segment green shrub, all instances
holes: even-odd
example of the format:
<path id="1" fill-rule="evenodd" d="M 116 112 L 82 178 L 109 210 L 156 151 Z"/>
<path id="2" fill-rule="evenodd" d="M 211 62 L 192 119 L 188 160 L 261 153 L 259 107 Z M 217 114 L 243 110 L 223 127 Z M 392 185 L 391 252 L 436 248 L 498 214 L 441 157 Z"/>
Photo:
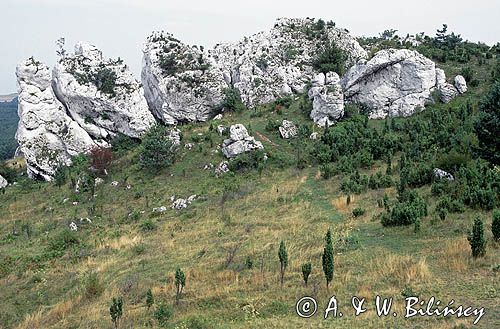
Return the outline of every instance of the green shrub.
<path id="1" fill-rule="evenodd" d="M 117 96 L 114 89 L 116 85 L 117 75 L 112 69 L 108 68 L 101 68 L 96 74 L 94 78 L 94 83 L 99 91 L 103 93 L 107 94 L 112 97 Z"/>
<path id="2" fill-rule="evenodd" d="M 72 231 L 68 229 L 64 229 L 49 240 L 48 251 L 53 252 L 54 256 L 62 256 L 67 249 L 75 245 L 81 244 L 76 232 Z"/>
<path id="3" fill-rule="evenodd" d="M 354 217 L 359 217 L 364 215 L 365 213 L 365 209 L 361 208 L 356 208 L 354 209 L 353 209 L 352 213 Z"/>
<path id="4" fill-rule="evenodd" d="M 165 75 L 169 75 L 169 76 L 173 75 L 179 71 L 181 70 L 178 66 L 175 55 L 174 54 L 170 54 L 166 55 L 164 54 L 160 56 L 159 61 L 159 65 Z"/>
<path id="5" fill-rule="evenodd" d="M 343 75 L 345 71 L 345 63 L 347 59 L 346 53 L 338 47 L 333 43 L 329 44 L 326 44 L 315 60 L 313 62 L 313 68 L 322 73 L 335 72 L 339 74 L 339 75 Z"/>
<path id="6" fill-rule="evenodd" d="M 232 159 L 229 163 L 229 169 L 234 172 L 248 170 L 253 169 L 257 169 L 259 165 L 264 162 L 264 152 L 260 150 L 254 150 L 256 151 L 247 152 L 239 155 Z"/>
<path id="7" fill-rule="evenodd" d="M 166 327 L 168 324 L 168 322 L 172 316 L 173 313 L 171 308 L 167 306 L 163 303 L 161 303 L 157 308 L 154 313 L 154 316 L 156 320 L 157 320 L 160 327 Z"/>
<path id="8" fill-rule="evenodd" d="M 143 221 L 139 226 L 144 232 L 147 232 L 152 231 L 156 229 L 156 226 L 151 219 L 147 219 Z"/>
<path id="9" fill-rule="evenodd" d="M 500 164 L 500 139 L 497 137 L 500 136 L 500 81 L 496 81 L 491 87 L 487 95 L 483 97 L 479 107 L 480 111 L 474 124 L 474 128 L 479 141 L 479 151 L 482 157 L 495 164 Z"/>
<path id="10" fill-rule="evenodd" d="M 224 99 L 221 105 L 222 108 L 228 110 L 236 112 L 240 112 L 245 110 L 247 108 L 246 107 L 242 101 L 241 97 L 240 92 L 237 88 L 226 88 L 224 91 Z"/>
<path id="11" fill-rule="evenodd" d="M 401 196 L 390 212 L 390 216 L 384 216 L 382 219 L 382 226 L 394 226 L 409 225 L 414 223 L 417 218 L 421 218 L 427 215 L 427 207 L 425 201 L 414 191 L 405 191 Z"/>
<path id="12" fill-rule="evenodd" d="M 115 328 L 116 329 L 119 327 L 119 322 L 123 314 L 123 301 L 122 297 L 118 297 L 118 298 L 113 297 L 111 306 L 110 306 L 109 310 L 112 322 Z"/>
<path id="13" fill-rule="evenodd" d="M 113 152 L 115 152 L 119 154 L 123 154 L 128 151 L 133 149 L 134 148 L 139 144 L 137 140 L 130 137 L 124 134 L 119 133 L 116 137 L 112 139 L 111 143 Z"/>
<path id="14" fill-rule="evenodd" d="M 468 239 L 471 247 L 472 255 L 475 258 L 481 257 L 485 255 L 486 249 L 486 241 L 484 237 L 484 229 L 482 219 L 476 218 L 473 225 L 472 229 L 469 234 Z"/>
<path id="15" fill-rule="evenodd" d="M 95 272 L 89 272 L 85 278 L 84 285 L 84 293 L 85 297 L 89 299 L 94 298 L 99 296 L 103 293 L 104 289 L 104 286 Z"/>
<path id="16" fill-rule="evenodd" d="M 500 210 L 496 209 L 498 210 L 493 211 L 492 227 L 492 231 L 493 237 L 495 241 L 500 242 Z"/>
<path id="17" fill-rule="evenodd" d="M 329 163 L 325 164 L 320 167 L 320 171 L 321 175 L 324 179 L 328 179 L 332 178 L 335 174 L 335 167 L 333 164 Z"/>
<path id="18" fill-rule="evenodd" d="M 176 161 L 177 146 L 175 146 L 166 127 L 160 125 L 156 125 L 149 130 L 142 141 L 140 155 L 140 162 L 143 167 L 151 171 L 157 171 L 170 166 Z"/>

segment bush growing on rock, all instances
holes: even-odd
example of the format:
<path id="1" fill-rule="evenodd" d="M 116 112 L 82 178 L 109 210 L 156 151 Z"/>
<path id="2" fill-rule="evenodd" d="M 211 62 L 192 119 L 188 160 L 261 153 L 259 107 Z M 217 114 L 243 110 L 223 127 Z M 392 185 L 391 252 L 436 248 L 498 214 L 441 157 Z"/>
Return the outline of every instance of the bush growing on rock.
<path id="1" fill-rule="evenodd" d="M 244 111 L 246 108 L 241 99 L 240 91 L 236 88 L 226 88 L 224 91 L 224 99 L 221 105 L 222 108 L 230 111 L 239 112 Z"/>
<path id="2" fill-rule="evenodd" d="M 333 43 L 325 45 L 322 51 L 313 62 L 313 68 L 322 73 L 335 72 L 339 74 L 340 76 L 344 74 L 345 70 L 345 63 L 347 59 L 345 52 Z"/>
<path id="3" fill-rule="evenodd" d="M 171 137 L 167 128 L 160 125 L 156 125 L 148 131 L 143 140 L 141 145 L 140 158 L 140 162 L 143 167 L 151 171 L 157 171 L 170 166 L 175 162 L 177 151 L 177 147 Z"/>
<path id="4" fill-rule="evenodd" d="M 137 146 L 138 142 L 132 138 L 126 135 L 122 134 L 118 134 L 111 142 L 112 147 L 112 151 L 117 153 L 119 154 L 123 154 Z"/>

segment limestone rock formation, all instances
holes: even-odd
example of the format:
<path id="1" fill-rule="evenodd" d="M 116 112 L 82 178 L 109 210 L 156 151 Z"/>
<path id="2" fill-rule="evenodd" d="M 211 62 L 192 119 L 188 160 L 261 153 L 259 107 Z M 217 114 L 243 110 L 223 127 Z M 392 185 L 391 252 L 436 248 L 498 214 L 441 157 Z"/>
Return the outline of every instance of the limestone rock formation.
<path id="1" fill-rule="evenodd" d="M 461 94 L 465 93 L 467 90 L 467 84 L 465 78 L 461 75 L 457 75 L 454 80 L 454 85 L 458 92 Z"/>
<path id="2" fill-rule="evenodd" d="M 326 74 L 321 73 L 316 75 L 312 82 L 312 86 L 308 93 L 309 98 L 313 100 L 313 107 L 310 116 L 313 121 L 320 126 L 329 126 L 342 117 L 344 113 L 344 102 L 342 88 L 340 84 L 340 79 L 337 73 L 333 72 L 330 72 Z"/>
<path id="3" fill-rule="evenodd" d="M 196 46 L 192 47 L 184 44 L 169 34 L 161 32 L 154 32 L 147 40 L 143 49 L 143 59 L 142 80 L 147 101 L 152 112 L 157 118 L 167 124 L 176 124 L 180 122 L 206 121 L 216 115 L 219 107 L 223 100 L 224 90 L 227 86 L 221 73 L 211 58 L 200 48 Z"/>
<path id="4" fill-rule="evenodd" d="M 63 103 L 70 116 L 94 139 L 108 140 L 118 133 L 124 134 L 131 137 L 138 138 L 155 124 L 155 120 L 148 107 L 141 84 L 136 80 L 128 68 L 121 59 L 116 60 L 104 59 L 101 51 L 94 46 L 84 43 L 77 43 L 74 54 L 62 56 L 53 71 L 53 87 L 58 99 Z"/>
<path id="5" fill-rule="evenodd" d="M 454 179 L 453 175 L 443 170 L 438 168 L 434 168 L 433 171 L 434 177 L 438 178 L 439 179 L 444 179 L 449 181 L 453 181 Z"/>
<path id="6" fill-rule="evenodd" d="M 287 139 L 294 137 L 298 134 L 298 130 L 296 125 L 291 121 L 287 120 L 283 120 L 281 126 L 279 127 L 279 131 L 282 138 Z"/>
<path id="7" fill-rule="evenodd" d="M 294 93 L 302 93 L 315 74 L 311 64 L 326 44 L 333 44 L 345 51 L 347 58 L 347 67 L 366 57 L 367 53 L 346 30 L 335 27 L 333 23 L 326 23 L 312 19 L 302 19 L 282 18 L 277 20 L 273 28 L 265 32 L 261 32 L 245 38 L 239 42 L 234 44 L 228 43 L 216 45 L 208 54 L 213 57 L 228 83 L 239 90 L 243 101 L 248 106 L 271 102 L 277 98 Z"/>
<path id="8" fill-rule="evenodd" d="M 444 72 L 442 69 L 436 68 L 436 87 L 439 93 L 440 100 L 444 103 L 448 103 L 450 101 L 458 95 L 458 92 L 456 88 L 451 84 L 446 81 L 446 77 Z"/>
<path id="9" fill-rule="evenodd" d="M 434 62 L 416 51 L 404 49 L 388 49 L 377 52 L 372 59 L 366 62 L 361 62 L 351 67 L 341 81 L 346 101 L 365 104 L 371 109 L 370 118 L 383 118 L 387 116 L 408 116 L 412 114 L 419 108 L 423 108 L 427 102 L 431 100 L 431 94 L 436 88 L 440 92 L 442 101 L 447 102 L 459 93 L 453 85 L 447 83 L 444 73 L 441 69 L 436 69 Z"/>
<path id="10" fill-rule="evenodd" d="M 0 175 L 0 189 L 2 189 L 6 187 L 7 187 L 8 183 L 6 179 Z"/>
<path id="11" fill-rule="evenodd" d="M 225 140 L 224 140 L 222 148 L 223 154 L 228 158 L 232 158 L 240 154 L 251 151 L 259 149 L 263 149 L 263 145 L 260 141 L 256 141 L 254 137 L 250 136 L 246 128 L 241 124 L 235 124 L 230 127 L 230 138 Z"/>
<path id="12" fill-rule="evenodd" d="M 51 75 L 49 67 L 31 58 L 17 65 L 16 72 L 19 90 L 19 104 L 18 113 L 20 118 L 16 138 L 19 144 L 19 150 L 26 158 L 28 176 L 50 180 L 58 166 L 71 164 L 71 157 L 79 153 L 87 151 L 97 145 L 92 139 L 87 132 L 68 116 L 64 107 L 56 98 L 51 87 Z"/>
<path id="13" fill-rule="evenodd" d="M 332 43 L 344 50 L 347 56 L 347 67 L 366 57 L 367 53 L 346 30 L 335 27 L 333 23 L 326 23 L 312 19 L 294 19 L 282 18 L 277 21 L 271 30 L 246 37 L 239 42 L 219 44 L 207 51 L 201 47 L 185 45 L 171 35 L 163 32 L 154 32 L 147 40 L 144 46 L 142 78 L 146 98 L 152 111 L 157 118 L 168 124 L 175 124 L 179 122 L 205 121 L 214 116 L 220 111 L 225 88 L 236 88 L 240 93 L 243 102 L 248 106 L 267 103 L 285 95 L 304 92 L 307 85 L 316 73 L 311 64 L 322 49 Z"/>

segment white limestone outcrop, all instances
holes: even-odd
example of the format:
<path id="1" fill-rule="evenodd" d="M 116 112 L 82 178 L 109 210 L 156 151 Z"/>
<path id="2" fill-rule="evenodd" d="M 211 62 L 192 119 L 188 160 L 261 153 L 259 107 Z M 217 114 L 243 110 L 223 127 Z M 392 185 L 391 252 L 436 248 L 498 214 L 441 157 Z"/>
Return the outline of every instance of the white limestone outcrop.
<path id="1" fill-rule="evenodd" d="M 97 145 L 92 139 L 87 132 L 68 116 L 64 107 L 56 98 L 51 87 L 51 75 L 49 67 L 31 58 L 18 64 L 16 71 L 19 91 L 19 102 L 18 113 L 20 118 L 16 137 L 19 144 L 19 150 L 25 157 L 29 176 L 50 180 L 59 166 L 71 164 L 71 157 L 79 153 L 87 151 Z"/>

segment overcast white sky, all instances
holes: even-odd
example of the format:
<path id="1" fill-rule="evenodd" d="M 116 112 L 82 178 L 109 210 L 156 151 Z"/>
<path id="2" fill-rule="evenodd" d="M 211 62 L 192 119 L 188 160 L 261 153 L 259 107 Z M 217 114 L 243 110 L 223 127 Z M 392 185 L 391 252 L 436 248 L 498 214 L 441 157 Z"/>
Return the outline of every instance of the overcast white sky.
<path id="1" fill-rule="evenodd" d="M 410 1 L 396 0 L 381 0 L 363 1 L 355 0 L 327 1 L 305 0 L 297 1 L 267 0 L 210 0 L 200 1 L 178 0 L 87 0 L 83 1 L 63 0 L 0 0 L 0 28 L 2 39 L 0 50 L 0 95 L 16 91 L 15 67 L 18 62 L 31 56 L 52 66 L 55 61 L 55 40 L 62 36 L 66 37 L 66 48 L 72 51 L 74 43 L 79 40 L 91 42 L 103 50 L 105 57 L 122 57 L 139 78 L 142 56 L 141 49 L 144 38 L 153 30 L 169 31 L 186 43 L 210 46 L 221 41 L 235 41 L 246 35 L 271 28 L 276 17 L 312 17 L 335 21 L 337 25 L 346 28 L 356 35 L 375 35 L 387 28 L 399 29 L 399 34 L 425 32 L 432 35 L 442 23 L 447 23 L 451 30 L 461 34 L 466 39 L 494 44 L 500 41 L 500 0 L 414 0 Z"/>

